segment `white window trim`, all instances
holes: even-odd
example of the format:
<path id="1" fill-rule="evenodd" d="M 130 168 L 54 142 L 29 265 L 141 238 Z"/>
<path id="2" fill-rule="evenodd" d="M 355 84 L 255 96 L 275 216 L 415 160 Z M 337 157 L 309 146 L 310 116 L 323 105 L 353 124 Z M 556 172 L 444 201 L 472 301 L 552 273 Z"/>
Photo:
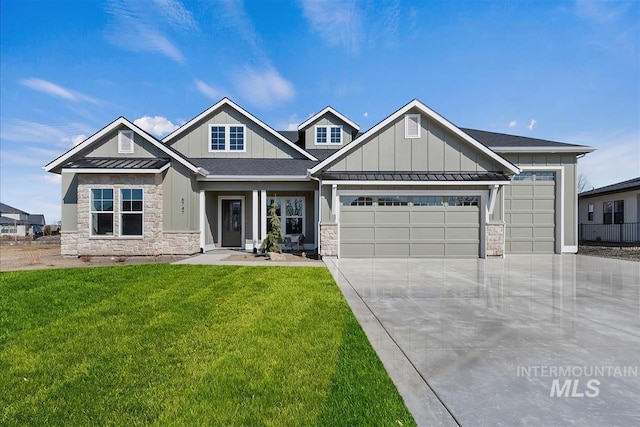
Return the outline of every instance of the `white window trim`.
<path id="1" fill-rule="evenodd" d="M 130 154 L 134 153 L 134 132 L 130 130 L 119 130 L 118 133 L 118 154 Z M 125 141 L 130 143 L 130 147 L 128 148 L 124 146 Z"/>
<path id="2" fill-rule="evenodd" d="M 247 134 L 246 125 L 242 124 L 209 124 L 208 129 L 207 143 L 208 145 L 208 151 L 214 153 L 237 153 L 246 152 L 247 148 Z M 211 132 L 213 127 L 225 127 L 225 149 L 223 150 L 212 149 L 211 138 Z M 243 150 L 230 150 L 230 127 L 243 127 Z"/>
<path id="3" fill-rule="evenodd" d="M 316 125 L 314 129 L 314 144 L 320 146 L 338 146 L 343 144 L 343 125 Z M 331 143 L 331 129 L 336 128 L 340 130 L 340 142 L 336 143 Z M 318 142 L 318 128 L 325 128 L 327 133 L 326 134 L 327 142 Z"/>
<path id="4" fill-rule="evenodd" d="M 120 198 L 118 207 L 119 217 L 119 237 L 127 239 L 143 238 L 144 234 L 144 188 L 140 187 L 126 187 L 124 188 L 120 188 L 118 191 Z M 123 211 L 122 204 L 124 200 L 122 196 L 122 190 L 138 190 L 138 189 L 142 191 L 142 211 Z M 123 224 L 123 216 L 130 214 L 142 214 L 142 225 L 141 234 L 137 235 L 124 235 L 122 230 Z"/>
<path id="5" fill-rule="evenodd" d="M 291 237 L 300 233 L 288 234 L 286 232 L 286 220 L 289 216 L 286 215 L 286 200 L 301 199 L 302 201 L 303 215 L 301 216 L 302 220 L 302 233 L 300 234 L 305 234 L 306 226 L 306 198 L 303 196 L 266 196 L 267 204 L 267 212 L 265 216 L 268 224 L 269 218 L 269 211 L 270 205 L 268 204 L 268 200 L 273 199 L 280 200 L 281 213 L 280 218 L 282 230 L 285 237 Z M 298 218 L 298 216 L 294 216 L 294 218 Z"/>
<path id="6" fill-rule="evenodd" d="M 421 137 L 421 114 L 405 114 L 404 121 L 405 119 L 405 139 L 417 139 Z M 417 118 L 417 134 L 410 134 L 410 125 L 413 118 Z"/>
<path id="7" fill-rule="evenodd" d="M 116 205 L 116 193 L 117 193 L 113 187 L 93 187 L 88 189 L 89 193 L 89 234 L 90 238 L 112 238 L 116 237 L 114 224 L 116 211 L 115 207 Z M 96 211 L 93 208 L 93 189 L 100 189 L 102 190 L 109 189 L 113 191 L 113 206 L 112 211 Z M 93 234 L 93 214 L 107 213 L 110 212 L 112 215 L 112 228 L 113 232 L 111 235 L 105 234 Z"/>

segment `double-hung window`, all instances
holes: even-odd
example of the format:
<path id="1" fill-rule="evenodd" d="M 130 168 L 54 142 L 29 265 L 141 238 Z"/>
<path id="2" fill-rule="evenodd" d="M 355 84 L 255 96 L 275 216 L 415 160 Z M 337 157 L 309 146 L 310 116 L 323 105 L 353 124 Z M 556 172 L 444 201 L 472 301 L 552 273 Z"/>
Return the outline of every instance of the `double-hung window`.
<path id="1" fill-rule="evenodd" d="M 274 203 L 276 206 L 276 213 L 280 219 L 284 235 L 303 234 L 305 229 L 304 227 L 305 221 L 304 217 L 305 213 L 305 202 L 304 198 L 295 197 L 285 198 L 269 198 L 267 201 L 267 232 L 271 231 L 271 223 L 270 208 Z"/>
<path id="2" fill-rule="evenodd" d="M 315 126 L 315 144 L 318 145 L 333 144 L 337 145 L 342 144 L 342 126 L 325 126 Z"/>
<path id="3" fill-rule="evenodd" d="M 594 205 L 593 203 L 589 203 L 588 206 L 588 221 L 593 221 L 594 219 Z"/>
<path id="4" fill-rule="evenodd" d="M 246 146 L 245 142 L 246 128 L 244 125 L 210 125 L 210 139 L 209 152 L 242 152 L 246 151 Z"/>
<path id="5" fill-rule="evenodd" d="M 142 236 L 143 232 L 143 190 L 139 188 L 137 189 L 121 189 L 120 218 L 120 228 L 121 236 Z"/>
<path id="6" fill-rule="evenodd" d="M 113 189 L 106 189 L 99 188 L 95 189 L 91 189 L 91 236 L 113 235 L 113 222 L 114 198 Z"/>
<path id="7" fill-rule="evenodd" d="M 614 201 L 614 211 L 613 220 L 614 224 L 620 224 L 624 223 L 624 200 L 616 200 L 618 201 Z"/>

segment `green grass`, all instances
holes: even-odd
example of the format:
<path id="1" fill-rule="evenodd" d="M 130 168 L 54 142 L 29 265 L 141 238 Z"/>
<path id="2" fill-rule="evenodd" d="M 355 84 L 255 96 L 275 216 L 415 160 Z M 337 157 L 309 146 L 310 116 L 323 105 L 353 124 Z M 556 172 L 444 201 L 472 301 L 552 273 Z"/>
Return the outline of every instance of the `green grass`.
<path id="1" fill-rule="evenodd" d="M 0 273 L 0 425 L 268 425 L 275 426 L 340 425 L 416 425 L 327 270 L 314 268 L 147 265 L 84 269 Z"/>

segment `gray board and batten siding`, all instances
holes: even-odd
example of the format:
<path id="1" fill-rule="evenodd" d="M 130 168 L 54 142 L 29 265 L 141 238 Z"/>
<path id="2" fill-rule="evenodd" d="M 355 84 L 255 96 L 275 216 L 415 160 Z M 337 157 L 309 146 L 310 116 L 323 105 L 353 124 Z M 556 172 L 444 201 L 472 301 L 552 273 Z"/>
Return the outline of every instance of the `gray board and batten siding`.
<path id="1" fill-rule="evenodd" d="M 321 150 L 336 150 L 350 143 L 353 139 L 353 135 L 357 133 L 357 130 L 330 112 L 327 112 L 316 120 L 306 126 L 304 130 L 304 148 L 307 150 L 312 150 L 316 149 Z M 341 126 L 342 144 L 333 144 L 329 143 L 323 144 L 316 144 L 316 126 Z"/>

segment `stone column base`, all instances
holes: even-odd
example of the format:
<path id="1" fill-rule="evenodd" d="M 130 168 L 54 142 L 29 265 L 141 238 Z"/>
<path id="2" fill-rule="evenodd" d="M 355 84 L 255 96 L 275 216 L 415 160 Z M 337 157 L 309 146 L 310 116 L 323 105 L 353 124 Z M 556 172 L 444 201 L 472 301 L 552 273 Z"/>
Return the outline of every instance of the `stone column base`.
<path id="1" fill-rule="evenodd" d="M 504 256 L 505 238 L 505 222 L 488 222 L 486 225 L 486 256 Z"/>
<path id="2" fill-rule="evenodd" d="M 320 255 L 330 257 L 338 257 L 338 248 L 339 244 L 338 237 L 338 223 L 320 223 L 320 249 L 321 247 Z"/>

